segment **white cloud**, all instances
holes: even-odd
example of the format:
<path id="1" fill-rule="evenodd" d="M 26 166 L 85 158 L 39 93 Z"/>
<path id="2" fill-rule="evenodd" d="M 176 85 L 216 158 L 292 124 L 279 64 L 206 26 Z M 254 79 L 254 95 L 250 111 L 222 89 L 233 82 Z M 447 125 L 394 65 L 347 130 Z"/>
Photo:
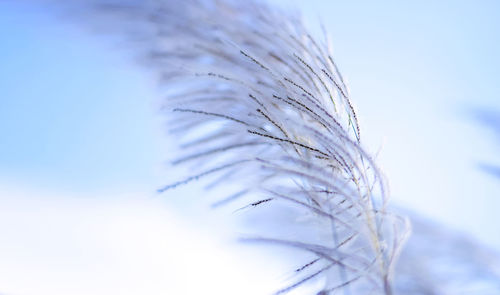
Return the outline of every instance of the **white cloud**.
<path id="1" fill-rule="evenodd" d="M 158 199 L 138 195 L 128 196 L 75 196 L 15 190 L 0 186 L 0 268 L 0 294 L 52 294 L 252 294 L 268 293 L 277 275 L 272 275 L 272 268 L 260 267 L 257 261 L 263 260 L 250 257 L 247 247 L 234 247 L 220 241 L 215 232 L 212 239 L 208 233 L 202 233 L 174 214 Z"/>

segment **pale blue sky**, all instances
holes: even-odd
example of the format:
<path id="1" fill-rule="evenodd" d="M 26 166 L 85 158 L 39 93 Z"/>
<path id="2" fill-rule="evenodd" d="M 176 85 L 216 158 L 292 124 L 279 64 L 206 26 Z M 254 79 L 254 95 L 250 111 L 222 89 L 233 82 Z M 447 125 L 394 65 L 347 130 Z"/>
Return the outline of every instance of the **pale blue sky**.
<path id="1" fill-rule="evenodd" d="M 0 174 L 2 178 L 20 185 L 51 189 L 85 192 L 100 191 L 126 191 L 148 187 L 152 188 L 159 185 L 156 173 L 163 169 L 160 157 L 162 136 L 160 122 L 155 121 L 155 85 L 117 50 L 86 32 L 57 20 L 40 10 L 2 2 L 0 8 L 0 61 L 2 65 L 0 69 L 0 133 L 2 137 L 0 147 Z"/>
<path id="2" fill-rule="evenodd" d="M 349 83 L 361 122 L 363 140 L 368 149 L 376 153 L 381 146 L 379 161 L 390 182 L 394 202 L 431 217 L 450 226 L 464 231 L 493 247 L 500 249 L 500 235 L 498 211 L 500 204 L 500 179 L 479 169 L 479 163 L 500 165 L 498 136 L 475 120 L 475 110 L 485 109 L 499 115 L 500 109 L 500 1 L 296 1 L 272 0 L 280 5 L 293 3 L 303 11 L 307 24 L 316 29 L 319 15 L 332 35 L 335 57 Z M 19 218 L 26 216 L 24 210 L 27 200 L 52 194 L 94 196 L 112 193 L 152 192 L 165 183 L 167 178 L 174 179 L 164 161 L 172 157 L 155 104 L 160 95 L 151 76 L 133 63 L 131 58 L 103 36 L 94 36 L 84 29 L 61 22 L 42 9 L 23 6 L 16 1 L 0 1 L 0 193 L 15 190 L 44 193 L 23 196 L 19 205 L 14 198 L 3 197 L 6 212 L 19 211 Z"/>
<path id="3" fill-rule="evenodd" d="M 497 15 L 500 4 L 494 1 L 427 1 L 411 2 L 389 1 L 296 1 L 295 5 L 303 12 L 306 22 L 315 30 L 319 29 L 317 20 L 322 19 L 331 34 L 334 43 L 335 57 L 350 85 L 352 96 L 360 115 L 366 146 L 375 153 L 381 146 L 380 161 L 390 179 L 394 200 L 429 215 L 476 232 L 486 227 L 490 236 L 496 212 L 491 204 L 500 205 L 498 180 L 477 169 L 478 163 L 499 163 L 498 148 L 485 127 L 475 123 L 471 112 L 478 108 L 500 111 L 500 25 Z M 8 1 L 0 3 L 0 36 L 2 43 L 0 50 L 0 87 L 2 91 L 0 125 L 2 140 L 0 147 L 0 174 L 5 181 L 17 185 L 78 192 L 152 190 L 161 185 L 168 168 L 163 161 L 171 157 L 164 149 L 163 131 L 154 105 L 159 96 L 150 75 L 135 65 L 130 57 L 102 36 L 94 36 L 84 29 L 61 22 L 41 9 L 24 6 Z M 280 6 L 291 2 L 275 0 Z M 500 238 L 495 238 L 495 244 L 500 245 Z"/>

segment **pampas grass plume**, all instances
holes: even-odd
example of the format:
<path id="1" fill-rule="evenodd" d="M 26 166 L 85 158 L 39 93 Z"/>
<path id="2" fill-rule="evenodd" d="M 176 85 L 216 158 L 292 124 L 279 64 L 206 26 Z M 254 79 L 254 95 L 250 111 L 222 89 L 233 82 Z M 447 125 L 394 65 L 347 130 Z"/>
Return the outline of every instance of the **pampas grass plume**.
<path id="1" fill-rule="evenodd" d="M 245 242 L 273 244 L 302 250 L 311 260 L 297 263 L 294 281 L 275 293 L 284 294 L 320 278 L 326 282 L 317 294 L 392 294 L 391 282 L 397 257 L 410 229 L 406 220 L 387 210 L 388 190 L 384 177 L 372 157 L 363 147 L 363 133 L 347 86 L 333 58 L 331 45 L 327 36 L 317 39 L 308 33 L 299 18 L 267 6 L 257 1 L 204 0 L 174 1 L 168 0 L 146 1 L 109 1 L 81 2 L 82 7 L 91 8 L 94 19 L 112 30 L 121 30 L 139 50 L 142 62 L 157 73 L 165 90 L 164 110 L 168 119 L 172 136 L 179 140 L 183 152 L 172 163 L 190 167 L 193 174 L 160 188 L 159 193 L 189 184 L 199 179 L 214 178 L 212 185 L 240 184 L 241 189 L 216 202 L 214 206 L 230 206 L 236 200 L 245 200 L 251 210 L 260 210 L 262 206 L 279 208 L 284 205 L 295 209 L 297 221 L 287 224 L 287 230 L 298 233 L 299 238 L 293 239 L 265 235 L 243 238 Z M 275 216 L 268 216 L 269 223 L 280 221 Z M 306 223 L 311 229 L 305 232 L 301 223 Z"/>

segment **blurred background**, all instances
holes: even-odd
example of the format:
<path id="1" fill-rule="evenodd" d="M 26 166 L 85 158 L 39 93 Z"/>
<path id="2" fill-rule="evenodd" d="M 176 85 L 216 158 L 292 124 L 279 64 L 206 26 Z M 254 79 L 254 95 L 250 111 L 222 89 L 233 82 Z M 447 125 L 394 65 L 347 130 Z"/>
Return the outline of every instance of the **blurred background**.
<path id="1" fill-rule="evenodd" d="M 202 188 L 195 185 L 162 195 L 155 194 L 156 189 L 176 179 L 176 173 L 168 163 L 175 155 L 175 144 L 166 134 L 164 120 L 158 110 L 161 94 L 152 75 L 135 63 L 128 53 L 107 37 L 62 19 L 43 6 L 7 0 L 0 3 L 0 294 L 194 294 L 211 290 L 226 294 L 235 288 L 245 286 L 247 294 L 260 294 L 277 280 L 278 261 L 264 270 L 250 256 L 242 258 L 242 249 L 230 241 L 234 230 L 198 199 Z M 268 1 L 286 10 L 299 9 L 311 31 L 319 35 L 321 20 L 330 33 L 334 44 L 334 56 L 348 82 L 360 118 L 364 144 L 377 158 L 390 183 L 393 204 L 452 230 L 461 232 L 471 240 L 494 251 L 500 250 L 500 82 L 500 4 L 496 1 L 423 1 L 414 2 L 382 1 L 291 1 L 273 0 Z M 195 277 L 200 284 L 190 284 Z"/>

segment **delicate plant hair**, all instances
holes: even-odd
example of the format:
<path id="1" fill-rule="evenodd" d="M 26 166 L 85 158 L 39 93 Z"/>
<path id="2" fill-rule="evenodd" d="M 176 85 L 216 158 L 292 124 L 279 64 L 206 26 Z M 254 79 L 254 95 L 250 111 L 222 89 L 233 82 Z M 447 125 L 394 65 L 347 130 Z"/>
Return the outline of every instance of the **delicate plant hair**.
<path id="1" fill-rule="evenodd" d="M 192 165 L 193 175 L 158 189 L 163 192 L 205 177 L 218 176 L 213 184 L 240 183 L 244 188 L 213 205 L 228 205 L 236 199 L 248 198 L 250 207 L 256 209 L 276 203 L 288 204 L 314 221 L 318 236 L 306 235 L 299 240 L 265 237 L 244 238 L 248 242 L 270 243 L 298 249 L 310 254 L 311 260 L 296 268 L 296 281 L 275 293 L 287 293 L 313 280 L 326 277 L 326 283 L 318 294 L 333 294 L 342 290 L 347 294 L 392 294 L 391 280 L 395 263 L 409 229 L 406 220 L 393 214 L 386 209 L 388 194 L 384 177 L 373 159 L 362 146 L 362 135 L 355 108 L 344 80 L 332 56 L 332 47 L 327 37 L 320 41 L 311 36 L 298 18 L 254 1 L 207 1 L 197 0 L 181 1 L 160 0 L 156 1 L 105 1 L 96 6 L 100 10 L 131 21 L 120 29 L 128 29 L 133 40 L 143 48 L 143 61 L 158 71 L 167 90 L 164 108 L 169 119 L 172 134 L 182 140 L 181 147 L 185 153 L 172 162 L 176 165 Z M 297 224 L 288 224 L 293 229 Z"/>

